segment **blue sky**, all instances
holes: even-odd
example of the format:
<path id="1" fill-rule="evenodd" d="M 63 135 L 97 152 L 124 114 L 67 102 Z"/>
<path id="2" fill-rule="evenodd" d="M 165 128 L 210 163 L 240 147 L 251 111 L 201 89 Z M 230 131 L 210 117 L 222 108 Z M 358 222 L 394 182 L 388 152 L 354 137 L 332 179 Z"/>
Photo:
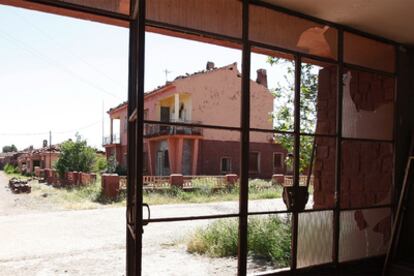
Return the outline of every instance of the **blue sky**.
<path id="1" fill-rule="evenodd" d="M 16 8 L 0 5 L 0 147 L 13 143 L 20 149 L 33 145 L 38 148 L 44 139 L 48 139 L 48 132 L 52 130 L 52 142 L 57 143 L 73 137 L 77 131 L 93 146 L 101 148 L 102 134 L 102 120 L 104 116 L 104 132 L 108 135 L 109 129 L 108 115 L 103 112 L 127 99 L 128 63 L 128 30 L 124 28 Z M 147 91 L 165 83 L 166 79 L 164 69 L 169 71 L 168 80 L 173 80 L 176 76 L 205 69 L 206 61 L 213 61 L 218 66 L 223 66 L 237 61 L 240 71 L 241 51 L 212 45 L 148 33 L 146 39 L 146 66 L 145 87 Z M 270 88 L 278 79 L 282 72 L 266 63 L 266 56 L 252 54 L 252 79 L 256 79 L 256 69 L 267 68 Z"/>

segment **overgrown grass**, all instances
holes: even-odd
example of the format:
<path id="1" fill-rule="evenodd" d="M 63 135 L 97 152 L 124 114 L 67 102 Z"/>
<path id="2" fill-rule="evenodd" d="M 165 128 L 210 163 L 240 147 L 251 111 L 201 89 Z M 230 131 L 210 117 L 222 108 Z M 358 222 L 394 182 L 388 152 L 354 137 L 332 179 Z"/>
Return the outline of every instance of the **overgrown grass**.
<path id="1" fill-rule="evenodd" d="M 12 164 L 7 163 L 4 167 L 4 172 L 9 175 L 15 174 L 19 174 L 19 171 L 17 167 L 12 165 Z"/>
<path id="2" fill-rule="evenodd" d="M 267 216 L 260 218 L 253 218 L 249 219 L 248 230 L 248 253 L 255 259 L 263 259 L 270 262 L 276 267 L 285 267 L 289 265 L 291 236 L 290 231 L 290 224 L 288 220 L 279 218 L 278 216 Z M 193 253 L 204 254 L 211 257 L 224 257 L 237 256 L 238 221 L 235 219 L 222 219 L 214 222 L 206 227 L 197 229 L 191 237 L 187 245 L 187 251 Z"/>
<path id="3" fill-rule="evenodd" d="M 194 189 L 190 191 L 189 190 L 185 191 L 181 189 L 173 187 L 174 188 L 155 191 L 144 191 L 144 201 L 151 205 L 167 204 L 190 203 L 202 203 L 226 201 L 237 201 L 239 198 L 239 186 L 237 185 L 231 188 L 216 189 L 215 178 L 202 178 L 200 179 L 194 179 L 192 183 Z M 249 181 L 249 199 L 255 200 L 256 199 L 267 199 L 280 198 L 282 194 L 282 188 L 279 186 L 274 186 L 268 181 L 257 179 Z"/>
<path id="4" fill-rule="evenodd" d="M 66 206 L 71 209 L 82 209 L 95 208 L 101 205 L 110 205 L 108 204 L 121 205 L 119 206 L 125 205 L 125 196 L 123 193 L 115 199 L 110 199 L 104 196 L 102 192 L 101 178 L 98 174 L 96 182 L 88 185 L 74 186 L 67 186 L 56 188 L 54 193 L 57 200 L 61 202 Z"/>
<path id="5" fill-rule="evenodd" d="M 104 205 L 117 206 L 125 206 L 125 195 L 122 193 L 117 199 L 113 200 L 107 198 L 103 195 L 102 191 L 100 175 L 97 176 L 97 181 L 88 185 L 56 187 L 43 183 L 39 183 L 37 180 L 29 182 L 32 188 L 31 194 L 27 194 L 26 200 L 30 201 L 30 205 L 34 208 L 41 207 L 45 204 L 51 208 L 58 210 L 64 209 L 65 210 L 92 209 L 104 207 Z M 13 175 L 8 175 L 9 179 L 14 176 L 21 178 L 25 178 L 20 175 Z"/>
<path id="6" fill-rule="evenodd" d="M 8 179 L 13 178 L 27 179 L 31 178 L 30 176 L 26 176 L 20 173 L 18 167 L 14 166 L 11 164 L 6 164 L 3 169 L 3 170 L 7 175 L 10 178 Z"/>
<path id="7" fill-rule="evenodd" d="M 54 205 L 58 208 L 69 209 L 90 209 L 103 207 L 103 205 L 120 206 L 125 206 L 126 202 L 126 197 L 125 192 L 121 192 L 119 196 L 114 200 L 106 198 L 102 193 L 101 178 L 99 174 L 96 183 L 83 186 L 76 186 L 54 187 L 45 183 L 39 183 L 36 181 L 31 181 L 32 192 L 29 196 L 35 201 L 40 203 L 46 201 Z M 191 191 L 173 187 L 168 189 L 152 191 L 144 191 L 144 201 L 150 205 L 173 204 L 198 203 L 220 202 L 227 201 L 237 201 L 239 198 L 239 188 L 237 184 L 233 187 L 217 189 L 217 179 L 213 178 L 206 178 L 194 179 L 192 184 L 193 188 Z M 280 198 L 282 193 L 282 188 L 279 186 L 272 186 L 270 182 L 256 179 L 249 182 L 249 198 L 253 200 L 256 199 L 267 199 Z M 9 174 L 8 177 L 28 178 L 19 174 Z"/>

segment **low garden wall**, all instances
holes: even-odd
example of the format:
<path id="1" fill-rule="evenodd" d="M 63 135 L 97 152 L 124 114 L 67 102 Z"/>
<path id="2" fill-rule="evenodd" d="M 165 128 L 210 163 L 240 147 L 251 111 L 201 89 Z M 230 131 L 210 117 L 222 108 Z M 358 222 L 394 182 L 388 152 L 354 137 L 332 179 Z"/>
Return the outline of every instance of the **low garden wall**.
<path id="1" fill-rule="evenodd" d="M 235 186 L 238 182 L 238 176 L 235 174 L 231 174 L 220 176 L 184 176 L 181 174 L 172 174 L 169 176 L 143 176 L 143 190 L 155 190 L 169 189 L 174 187 L 186 190 L 193 190 L 197 188 L 192 184 L 195 180 L 200 181 L 204 180 L 213 186 L 218 189 Z M 109 198 L 115 198 L 118 196 L 119 192 L 126 189 L 127 180 L 125 176 L 119 176 L 116 174 L 103 174 L 101 180 L 102 190 L 104 195 Z"/>
<path id="2" fill-rule="evenodd" d="M 58 176 L 58 172 L 54 169 L 48 169 L 50 168 L 42 169 L 38 168 L 40 167 L 35 167 L 34 172 L 36 177 L 52 185 L 66 185 L 70 186 L 83 185 L 88 185 L 96 182 L 97 177 L 95 173 L 71 172 L 67 172 L 63 178 Z"/>
<path id="3" fill-rule="evenodd" d="M 181 174 L 172 174 L 168 176 L 143 176 L 143 189 L 149 191 L 157 191 L 174 188 L 182 189 L 185 191 L 191 191 L 197 189 L 200 184 L 211 185 L 213 189 L 222 189 L 237 186 L 239 182 L 239 177 L 235 174 L 231 174 L 215 176 L 184 176 Z M 102 190 L 104 195 L 109 198 L 114 199 L 118 196 L 120 191 L 126 190 L 127 184 L 127 176 L 120 176 L 116 174 L 103 174 L 101 180 Z M 276 174 L 272 176 L 272 185 L 293 185 L 293 180 L 292 176 L 286 176 L 282 174 Z M 300 176 L 300 182 L 303 186 L 307 181 L 307 176 Z M 311 177 L 310 184 L 311 186 L 313 183 L 313 177 Z"/>

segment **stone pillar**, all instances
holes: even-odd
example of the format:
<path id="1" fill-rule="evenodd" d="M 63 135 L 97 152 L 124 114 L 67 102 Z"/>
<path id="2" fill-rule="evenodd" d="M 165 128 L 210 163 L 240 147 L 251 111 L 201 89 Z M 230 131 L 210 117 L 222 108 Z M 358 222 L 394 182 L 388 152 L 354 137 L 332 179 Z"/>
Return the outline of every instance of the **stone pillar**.
<path id="1" fill-rule="evenodd" d="M 184 140 L 181 136 L 180 138 L 178 138 L 177 144 L 176 159 L 176 172 L 182 174 L 183 172 L 182 166 L 183 158 L 183 148 Z"/>
<path id="2" fill-rule="evenodd" d="M 226 176 L 225 174 L 226 185 L 229 186 L 233 186 L 237 183 L 238 179 L 238 175 L 234 174 L 227 174 Z"/>
<path id="3" fill-rule="evenodd" d="M 184 184 L 183 175 L 181 174 L 171 174 L 170 177 L 170 183 L 171 187 L 183 188 L 183 182 Z"/>
<path id="4" fill-rule="evenodd" d="M 107 198 L 114 199 L 118 196 L 119 190 L 119 176 L 116 174 L 103 174 L 101 179 L 102 191 L 103 193 Z"/>
<path id="5" fill-rule="evenodd" d="M 192 175 L 197 175 L 197 171 L 199 147 L 199 139 L 194 139 L 193 142 L 192 163 Z"/>
<path id="6" fill-rule="evenodd" d="M 178 167 L 176 163 L 177 157 L 177 139 L 175 138 L 168 138 L 168 150 L 169 154 L 168 154 L 170 170 L 170 173 L 181 173 L 177 170 L 177 166 Z"/>
<path id="7" fill-rule="evenodd" d="M 273 174 L 272 177 L 272 184 L 275 185 L 283 185 L 284 183 L 284 175 L 282 174 Z"/>
<path id="8" fill-rule="evenodd" d="M 110 121 L 110 144 L 113 144 L 113 119 L 111 116 Z"/>

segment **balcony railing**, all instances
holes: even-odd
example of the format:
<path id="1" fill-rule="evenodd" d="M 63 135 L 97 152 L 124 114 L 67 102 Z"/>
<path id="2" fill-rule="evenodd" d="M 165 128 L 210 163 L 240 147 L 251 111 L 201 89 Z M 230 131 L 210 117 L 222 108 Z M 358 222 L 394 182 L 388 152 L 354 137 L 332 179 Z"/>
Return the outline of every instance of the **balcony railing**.
<path id="1" fill-rule="evenodd" d="M 146 137 L 150 137 L 166 135 L 202 135 L 202 128 L 198 127 L 190 126 L 182 126 L 168 125 L 164 125 L 146 124 L 144 130 L 144 136 Z M 175 122 L 179 123 L 192 124 L 201 124 L 201 122 L 197 121 L 193 121 L 183 120 L 175 121 L 171 120 L 170 122 L 174 123 Z"/>
<path id="2" fill-rule="evenodd" d="M 111 140 L 111 136 L 108 136 L 104 137 L 102 143 L 103 141 L 103 146 L 113 144 L 120 144 L 120 136 L 114 134 L 113 136 L 112 134 L 112 138 Z"/>

